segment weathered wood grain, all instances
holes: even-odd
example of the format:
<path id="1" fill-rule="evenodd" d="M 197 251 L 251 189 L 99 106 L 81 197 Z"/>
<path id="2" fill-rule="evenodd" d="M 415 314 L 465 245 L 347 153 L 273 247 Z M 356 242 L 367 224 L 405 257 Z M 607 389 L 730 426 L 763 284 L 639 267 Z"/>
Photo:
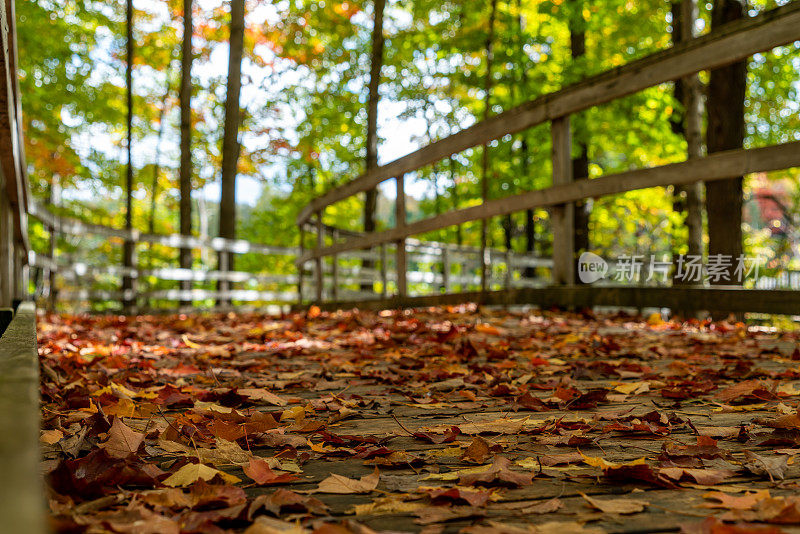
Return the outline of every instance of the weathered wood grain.
<path id="1" fill-rule="evenodd" d="M 36 318 L 33 303 L 23 303 L 19 307 L 15 316 L 0 339 L 0 471 L 2 478 L 0 485 L 0 515 L 3 532 L 38 533 L 45 531 L 44 496 L 39 465 L 39 390 L 38 359 L 36 343 Z"/>

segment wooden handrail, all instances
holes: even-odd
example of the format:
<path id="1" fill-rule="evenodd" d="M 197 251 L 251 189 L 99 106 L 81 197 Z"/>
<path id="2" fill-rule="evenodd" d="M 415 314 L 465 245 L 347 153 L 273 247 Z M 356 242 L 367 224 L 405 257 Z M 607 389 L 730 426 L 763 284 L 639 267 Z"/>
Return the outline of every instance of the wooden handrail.
<path id="1" fill-rule="evenodd" d="M 40 409 L 39 404 L 39 363 L 36 340 L 36 312 L 32 303 L 24 302 L 19 305 L 12 321 L 0 338 L 0 470 L 3 474 L 3 482 L 0 486 L 0 515 L 2 519 L 4 532 L 22 532 L 35 534 L 47 532 L 44 492 L 44 484 L 40 473 L 39 434 Z"/>
<path id="2" fill-rule="evenodd" d="M 754 149 L 739 149 L 722 152 L 684 162 L 608 175 L 589 180 L 581 180 L 491 201 L 484 204 L 445 213 L 441 215 L 412 223 L 400 228 L 395 228 L 305 252 L 297 261 L 301 264 L 316 258 L 377 245 L 479 219 L 512 213 L 527 209 L 553 206 L 588 198 L 593 198 L 651 187 L 688 184 L 699 181 L 715 181 L 743 174 L 776 170 L 800 166 L 800 141 Z"/>
<path id="3" fill-rule="evenodd" d="M 755 16 L 731 22 L 703 36 L 677 44 L 670 48 L 586 79 L 582 82 L 525 103 L 409 154 L 383 166 L 378 167 L 310 202 L 297 217 L 298 224 L 302 224 L 314 214 L 333 204 L 356 194 L 372 189 L 384 181 L 413 171 L 480 144 L 628 95 L 644 89 L 698 72 L 730 64 L 753 55 L 800 39 L 800 2 L 793 2 Z"/>

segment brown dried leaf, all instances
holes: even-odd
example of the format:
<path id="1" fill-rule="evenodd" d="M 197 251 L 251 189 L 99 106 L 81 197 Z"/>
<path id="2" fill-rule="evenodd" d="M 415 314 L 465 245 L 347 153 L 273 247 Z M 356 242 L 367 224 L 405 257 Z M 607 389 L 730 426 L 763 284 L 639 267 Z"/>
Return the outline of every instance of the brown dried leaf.
<path id="1" fill-rule="evenodd" d="M 380 476 L 377 467 L 372 474 L 362 477 L 358 480 L 348 478 L 337 474 L 333 474 L 320 482 L 318 487 L 315 491 L 321 493 L 344 494 L 354 494 L 369 493 L 379 486 Z"/>
<path id="2" fill-rule="evenodd" d="M 620 498 L 610 499 L 596 499 L 588 496 L 581 492 L 580 494 L 587 502 L 592 507 L 605 513 L 628 514 L 640 513 L 645 507 L 649 505 L 649 502 L 640 500 Z"/>

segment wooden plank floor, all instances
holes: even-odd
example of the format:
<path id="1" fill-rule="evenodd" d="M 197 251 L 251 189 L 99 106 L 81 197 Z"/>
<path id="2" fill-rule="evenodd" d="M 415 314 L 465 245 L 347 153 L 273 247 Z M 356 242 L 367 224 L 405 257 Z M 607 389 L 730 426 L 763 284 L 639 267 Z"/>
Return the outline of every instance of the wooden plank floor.
<path id="1" fill-rule="evenodd" d="M 559 532 L 724 532 L 721 521 L 740 525 L 740 532 L 800 532 L 799 466 L 795 460 L 800 451 L 800 356 L 797 333 L 762 333 L 734 324 L 676 324 L 630 317 L 508 312 L 464 307 L 407 312 L 311 314 L 273 318 L 255 315 L 160 317 L 132 319 L 51 317 L 40 322 L 40 350 L 43 368 L 43 466 L 51 485 L 49 498 L 53 524 L 60 530 L 195 532 Z M 98 466 L 125 464 L 127 481 L 103 480 Z M 207 482 L 197 482 L 198 463 L 221 471 Z"/>

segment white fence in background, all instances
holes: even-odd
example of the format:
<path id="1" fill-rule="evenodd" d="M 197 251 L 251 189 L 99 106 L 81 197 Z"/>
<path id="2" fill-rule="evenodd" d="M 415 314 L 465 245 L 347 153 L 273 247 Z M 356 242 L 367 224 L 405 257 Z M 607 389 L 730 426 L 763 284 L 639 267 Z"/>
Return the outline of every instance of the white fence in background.
<path id="1" fill-rule="evenodd" d="M 77 253 L 52 257 L 29 252 L 30 267 L 39 270 L 36 290 L 39 297 L 70 304 L 79 308 L 103 302 L 106 306 L 128 299 L 135 301 L 139 308 L 175 306 L 169 303 L 190 301 L 200 305 L 221 299 L 244 303 L 271 304 L 287 304 L 300 302 L 299 277 L 293 261 L 299 255 L 299 248 L 273 246 L 241 240 L 214 238 L 204 239 L 192 236 L 151 234 L 86 223 L 72 218 L 55 215 L 45 207 L 34 205 L 30 213 L 52 231 L 77 242 Z M 120 247 L 125 240 L 174 248 L 188 248 L 214 252 L 227 251 L 239 254 L 255 254 L 267 259 L 286 258 L 286 272 L 256 272 L 169 268 L 127 267 L 117 264 L 101 264 L 89 257 L 90 249 L 80 241 L 88 237 L 98 237 Z M 476 248 L 447 244 L 409 240 L 406 244 L 410 269 L 408 278 L 413 294 L 421 295 L 458 290 L 474 290 L 480 288 L 481 251 Z M 386 246 L 340 254 L 334 265 L 331 259 L 323 263 L 322 281 L 324 295 L 344 302 L 391 294 L 397 289 L 394 247 Z M 552 260 L 512 252 L 488 250 L 492 279 L 497 287 L 537 287 L 546 283 Z M 235 289 L 224 291 L 205 287 L 188 289 L 152 287 L 163 281 L 178 283 L 184 281 L 206 285 L 222 280 L 238 285 Z M 313 270 L 304 272 L 306 282 L 302 288 L 302 302 L 314 300 L 316 274 Z M 120 289 L 123 276 L 138 280 L 137 289 L 127 293 Z M 363 268 L 364 259 L 373 264 L 372 268 Z"/>

